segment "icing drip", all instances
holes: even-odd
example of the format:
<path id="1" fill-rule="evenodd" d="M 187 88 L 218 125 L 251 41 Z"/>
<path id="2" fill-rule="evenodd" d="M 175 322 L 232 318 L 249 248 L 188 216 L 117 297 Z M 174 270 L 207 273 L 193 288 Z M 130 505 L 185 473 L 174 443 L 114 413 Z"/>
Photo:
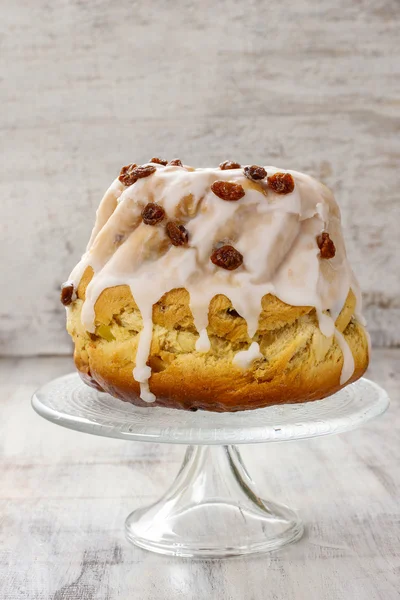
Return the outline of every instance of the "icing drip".
<path id="1" fill-rule="evenodd" d="M 317 308 L 316 311 L 320 329 L 321 333 L 327 337 L 331 337 L 334 333 L 335 329 L 335 323 L 334 319 L 327 314 L 323 312 Z"/>
<path id="2" fill-rule="evenodd" d="M 150 351 L 152 336 L 153 325 L 152 318 L 152 304 L 148 305 L 140 302 L 139 307 L 142 315 L 143 323 L 143 327 L 140 333 L 136 356 L 136 366 L 133 371 L 133 378 L 140 383 L 140 396 L 143 401 L 151 403 L 155 401 L 156 397 L 153 393 L 150 392 L 148 381 L 151 375 L 151 368 L 146 364 Z"/>
<path id="3" fill-rule="evenodd" d="M 343 365 L 340 380 L 340 384 L 342 385 L 350 379 L 354 372 L 355 365 L 353 356 L 350 348 L 341 332 L 337 329 L 335 329 L 335 337 L 342 351 L 343 355 Z"/>
<path id="4" fill-rule="evenodd" d="M 151 369 L 147 364 L 152 342 L 152 306 L 167 292 L 176 288 L 186 288 L 190 296 L 190 307 L 199 337 L 196 343 L 196 351 L 206 353 L 211 349 L 207 333 L 209 303 L 214 296 L 222 294 L 229 298 L 234 308 L 246 320 L 250 339 L 256 334 L 263 296 L 270 293 L 289 305 L 315 307 L 321 331 L 327 337 L 335 335 L 345 356 L 341 381 L 347 381 L 355 368 L 349 346 L 333 324 L 343 307 L 351 287 L 357 299 L 357 318 L 361 321 L 361 303 L 358 285 L 347 261 L 342 235 L 339 210 L 331 192 L 323 185 L 309 176 L 293 171 L 284 171 L 292 174 L 295 184 L 294 191 L 283 196 L 269 189 L 265 180 L 254 183 L 245 177 L 242 169 L 198 169 L 156 165 L 156 172 L 126 187 L 116 179 L 101 201 L 87 251 L 69 277 L 76 289 L 87 266 L 93 267 L 94 275 L 86 290 L 86 298 L 82 308 L 82 321 L 87 331 L 95 333 L 95 304 L 103 289 L 128 284 L 142 317 L 143 327 L 139 336 L 133 376 L 140 384 L 142 399 L 151 403 L 155 398 L 149 387 Z M 243 257 L 243 265 L 232 272 L 216 266 L 209 259 L 217 245 L 231 244 Z M 245 193 L 238 201 L 225 201 L 212 192 L 211 186 L 217 179 L 242 185 Z M 183 246 L 173 246 L 165 231 L 166 221 L 176 221 L 188 230 L 189 242 Z M 148 202 L 157 203 L 165 212 L 165 220 L 154 226 L 144 224 L 140 215 Z M 326 230 L 335 242 L 336 254 L 331 260 L 320 259 L 316 237 Z M 242 368 L 248 368 L 252 361 L 262 356 L 255 341 L 247 351 L 237 353 L 233 362 Z M 281 170 L 274 167 L 265 167 L 269 176 Z"/>
<path id="5" fill-rule="evenodd" d="M 259 343 L 253 342 L 247 350 L 238 352 L 235 356 L 232 362 L 241 369 L 245 370 L 249 368 L 253 362 L 257 359 L 263 358 L 259 348 Z"/>
<path id="6" fill-rule="evenodd" d="M 211 346 L 210 341 L 208 337 L 207 331 L 205 328 L 200 330 L 199 338 L 198 339 L 195 346 L 196 350 L 197 351 L 201 353 L 207 353 L 210 349 Z"/>

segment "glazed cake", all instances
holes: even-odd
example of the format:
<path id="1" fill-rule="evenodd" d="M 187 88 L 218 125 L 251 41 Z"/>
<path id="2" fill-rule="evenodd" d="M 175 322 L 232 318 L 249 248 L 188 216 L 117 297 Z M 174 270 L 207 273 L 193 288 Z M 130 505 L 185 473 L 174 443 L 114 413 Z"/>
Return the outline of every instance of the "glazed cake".
<path id="1" fill-rule="evenodd" d="M 62 288 L 61 300 L 67 308 L 67 328 L 75 344 L 75 364 L 85 383 L 140 406 L 163 406 L 193 410 L 238 411 L 282 403 L 304 402 L 321 399 L 360 377 L 368 365 L 369 341 L 361 311 L 361 293 L 346 256 L 338 206 L 330 190 L 307 174 L 268 166 L 243 166 L 227 160 L 217 168 L 191 168 L 177 159 L 169 162 L 154 157 L 148 164 L 124 166 L 101 201 L 86 252 Z"/>

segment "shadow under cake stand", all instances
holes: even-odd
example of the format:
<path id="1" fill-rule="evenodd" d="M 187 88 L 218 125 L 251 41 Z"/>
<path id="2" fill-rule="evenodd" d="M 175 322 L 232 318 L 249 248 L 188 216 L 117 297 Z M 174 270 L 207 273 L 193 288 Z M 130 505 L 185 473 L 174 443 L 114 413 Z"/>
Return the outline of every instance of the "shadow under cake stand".
<path id="1" fill-rule="evenodd" d="M 303 533 L 302 521 L 293 510 L 283 505 L 260 497 L 239 453 L 237 444 L 290 441 L 349 431 L 381 414 L 388 408 L 389 400 L 386 391 L 364 377 L 324 400 L 300 404 L 288 404 L 235 413 L 192 412 L 161 408 L 139 408 L 87 387 L 75 373 L 51 381 L 34 394 L 31 404 L 37 413 L 52 422 L 81 432 L 133 441 L 180 444 L 188 444 L 183 463 L 175 480 L 160 500 L 149 506 L 135 510 L 127 517 L 125 527 L 128 540 L 140 547 L 159 553 L 187 557 L 222 557 L 272 551 L 300 539 Z"/>

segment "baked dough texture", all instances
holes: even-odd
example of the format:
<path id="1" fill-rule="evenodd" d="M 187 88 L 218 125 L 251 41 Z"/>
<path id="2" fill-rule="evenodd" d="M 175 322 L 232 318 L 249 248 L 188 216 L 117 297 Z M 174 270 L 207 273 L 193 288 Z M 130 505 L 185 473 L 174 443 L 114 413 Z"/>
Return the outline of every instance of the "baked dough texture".
<path id="1" fill-rule="evenodd" d="M 322 399 L 362 376 L 368 365 L 368 343 L 364 327 L 357 322 L 353 315 L 355 298 L 351 291 L 336 323 L 336 327 L 344 336 L 354 357 L 355 369 L 351 379 L 341 386 L 340 379 L 343 363 L 343 354 L 335 338 L 323 336 L 319 328 L 314 308 L 289 306 L 272 295 L 264 295 L 257 334 L 254 339 L 258 341 L 263 358 L 257 360 L 245 371 L 231 363 L 236 352 L 250 347 L 245 320 L 237 314 L 228 298 L 222 295 L 215 296 L 210 303 L 208 331 L 212 348 L 207 354 L 196 352 L 195 345 L 198 336 L 190 309 L 188 292 L 184 289 L 175 289 L 165 294 L 153 307 L 153 334 L 149 361 L 152 371 L 150 386 L 157 399 L 151 405 L 141 400 L 139 383 L 133 379 L 132 372 L 135 366 L 135 356 L 142 319 L 128 286 L 118 286 L 104 290 L 96 302 L 96 334 L 86 332 L 80 318 L 86 287 L 92 276 L 91 268 L 87 268 L 78 288 L 78 297 L 68 315 L 68 330 L 75 343 L 75 364 L 82 378 L 88 385 L 105 391 L 123 400 L 142 406 L 162 406 L 190 410 L 201 409 L 220 412 L 253 409 L 275 404 L 303 402 Z"/>

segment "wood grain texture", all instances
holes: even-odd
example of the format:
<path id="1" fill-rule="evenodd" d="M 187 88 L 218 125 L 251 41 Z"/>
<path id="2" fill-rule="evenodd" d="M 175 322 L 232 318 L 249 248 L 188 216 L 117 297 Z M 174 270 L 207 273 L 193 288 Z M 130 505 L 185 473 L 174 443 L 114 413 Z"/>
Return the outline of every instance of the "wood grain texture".
<path id="1" fill-rule="evenodd" d="M 306 535 L 299 543 L 280 552 L 255 558 L 233 559 L 222 561 L 193 561 L 154 555 L 131 546 L 125 540 L 123 530 L 124 519 L 130 511 L 159 497 L 178 470 L 184 449 L 178 446 L 134 443 L 86 435 L 60 428 L 38 417 L 29 406 L 29 398 L 37 386 L 72 369 L 71 360 L 63 358 L 4 359 L 0 361 L 0 598 L 7 600 L 159 600 L 303 600 L 398 600 L 400 587 L 400 515 L 398 499 L 400 493 L 398 432 L 400 424 L 400 350 L 382 350 L 375 353 L 369 376 L 386 387 L 393 401 L 386 415 L 355 431 L 342 435 L 285 444 L 265 444 L 244 447 L 243 456 L 261 491 L 298 508 L 307 526 Z"/>
<path id="2" fill-rule="evenodd" d="M 72 349 L 64 329 L 63 311 L 58 301 L 59 286 L 83 251 L 92 225 L 95 209 L 106 187 L 122 166 L 130 161 L 143 162 L 155 154 L 182 158 L 186 163 L 202 166 L 216 164 L 227 158 L 281 166 L 310 172 L 332 187 L 341 205 L 349 255 L 365 292 L 366 310 L 374 343 L 391 346 L 400 342 L 400 281 L 398 275 L 399 238 L 398 233 L 399 212 L 400 102 L 400 6 L 398 0 L 281 1 L 268 7 L 262 0 L 180 1 L 143 3 L 128 1 L 39 0 L 33 3 L 2 0 L 0 71 L 2 76 L 0 125 L 3 154 L 0 164 L 2 280 L 5 284 L 0 295 L 0 351 L 4 354 L 64 353 Z"/>

